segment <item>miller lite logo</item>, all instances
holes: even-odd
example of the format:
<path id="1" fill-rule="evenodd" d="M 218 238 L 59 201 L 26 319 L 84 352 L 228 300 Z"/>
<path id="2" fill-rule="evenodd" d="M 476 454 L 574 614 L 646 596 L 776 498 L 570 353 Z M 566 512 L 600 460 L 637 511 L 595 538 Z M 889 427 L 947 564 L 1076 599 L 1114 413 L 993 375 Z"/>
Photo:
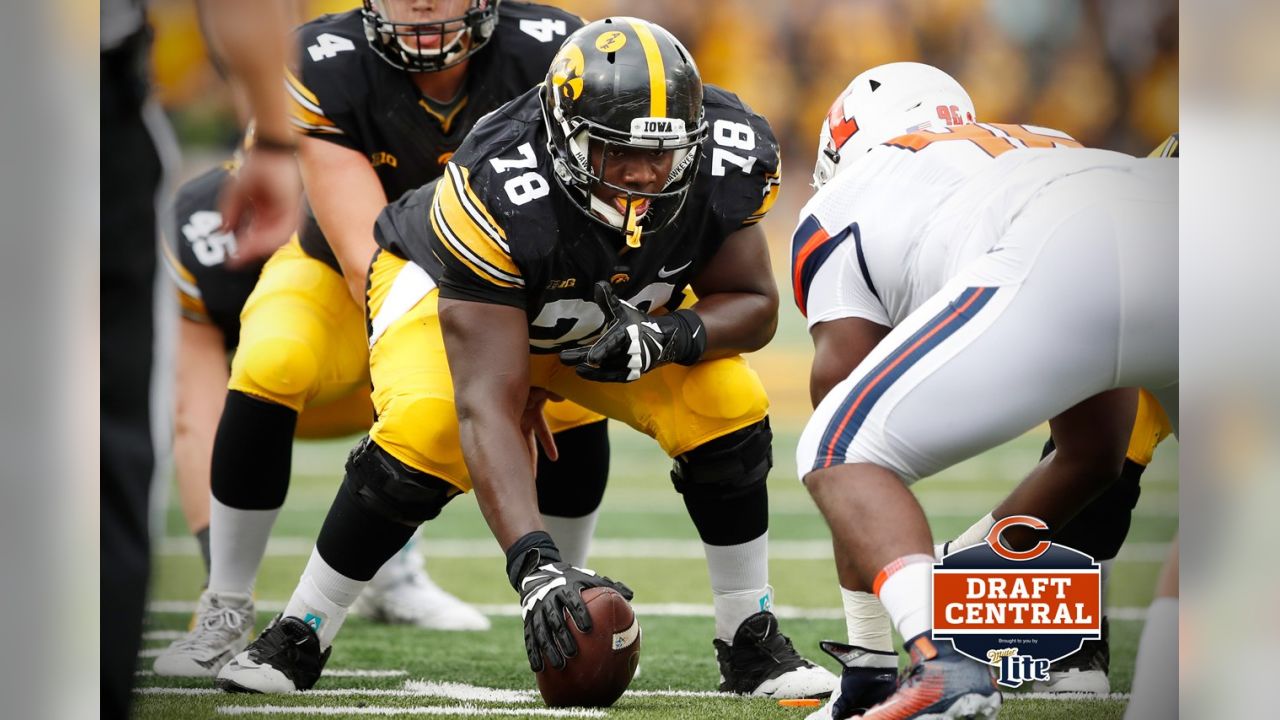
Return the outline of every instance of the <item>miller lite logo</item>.
<path id="1" fill-rule="evenodd" d="M 1003 531 L 1016 525 L 1044 530 L 1048 525 L 1032 516 L 1014 516 L 997 521 L 983 543 L 949 554 L 933 570 L 933 639 L 950 639 L 957 651 L 978 661 L 999 667 L 999 684 L 1016 688 L 1026 681 L 1047 680 L 1049 664 L 1078 651 L 1084 640 L 1101 638 L 1101 568 L 1090 556 L 1065 546 L 1043 540 L 1027 551 L 1014 551 L 1000 542 Z"/>

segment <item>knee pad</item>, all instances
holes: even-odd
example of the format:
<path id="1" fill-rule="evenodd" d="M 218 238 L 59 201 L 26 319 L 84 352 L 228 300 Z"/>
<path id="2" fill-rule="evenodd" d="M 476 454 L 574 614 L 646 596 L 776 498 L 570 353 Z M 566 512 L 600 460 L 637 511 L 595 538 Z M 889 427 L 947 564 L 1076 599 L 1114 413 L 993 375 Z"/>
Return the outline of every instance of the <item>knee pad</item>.
<path id="1" fill-rule="evenodd" d="M 257 340 L 241 345 L 237 350 L 230 387 L 252 395 L 260 396 L 300 411 L 320 376 L 320 362 L 314 349 L 298 338 L 276 336 Z"/>
<path id="2" fill-rule="evenodd" d="M 711 495 L 720 498 L 732 498 L 750 493 L 764 485 L 773 463 L 772 452 L 772 435 L 768 416 L 761 421 L 713 440 L 675 458 L 671 478 L 676 490 L 682 494 Z"/>
<path id="3" fill-rule="evenodd" d="M 1131 526 L 1132 514 L 1140 495 L 1140 479 L 1145 469 L 1144 465 L 1126 459 L 1123 470 L 1115 483 L 1106 491 L 1095 499 L 1054 535 L 1053 540 L 1086 553 L 1098 560 L 1108 560 L 1116 557 L 1126 538 Z"/>
<path id="4" fill-rule="evenodd" d="M 344 484 L 358 504 L 373 513 L 403 525 L 415 527 L 438 516 L 446 504 L 461 492 L 457 487 L 435 476 L 412 469 L 389 454 L 367 436 L 360 441 L 347 460 Z"/>

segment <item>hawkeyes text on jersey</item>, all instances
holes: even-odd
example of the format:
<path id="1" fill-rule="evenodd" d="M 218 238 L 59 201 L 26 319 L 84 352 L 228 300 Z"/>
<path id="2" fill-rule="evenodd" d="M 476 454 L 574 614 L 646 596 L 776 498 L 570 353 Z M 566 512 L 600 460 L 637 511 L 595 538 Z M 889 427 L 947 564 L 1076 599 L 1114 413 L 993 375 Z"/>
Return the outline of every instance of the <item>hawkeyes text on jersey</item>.
<path id="1" fill-rule="evenodd" d="M 620 232 L 587 218 L 560 187 L 556 187 L 537 87 L 477 125 L 434 188 L 423 188 L 384 209 L 374 233 L 381 246 L 424 267 L 437 280 L 442 297 L 511 305 L 527 311 L 532 352 L 552 352 L 593 341 L 604 325 L 604 316 L 593 300 L 593 282 L 608 279 L 619 296 L 645 312 L 678 307 L 688 285 L 731 233 L 759 221 L 773 205 L 781 182 L 777 144 L 769 124 L 729 92 L 707 84 L 703 100 L 710 131 L 703 145 L 697 174 L 679 216 L 667 226 L 642 236 L 639 249 L 625 249 Z"/>
<path id="2" fill-rule="evenodd" d="M 217 208 L 219 192 L 229 172 L 221 165 L 193 179 L 179 188 L 174 201 L 173 216 L 175 224 L 162 246 L 166 267 L 178 291 L 181 313 L 190 320 L 215 325 L 223 334 L 225 347 L 229 350 L 235 347 L 239 336 L 241 310 L 257 282 L 263 261 L 241 268 L 231 269 L 225 264 L 236 248 L 234 234 L 218 231 L 223 219 Z"/>
<path id="3" fill-rule="evenodd" d="M 370 161 L 390 201 L 438 176 L 475 121 L 544 79 L 548 65 L 565 37 L 583 25 L 579 18 L 559 9 L 519 2 L 503 2 L 500 9 L 498 26 L 490 42 L 469 61 L 464 86 L 452 103 L 432 103 L 420 93 L 407 72 L 393 68 L 369 46 L 359 10 L 324 16 L 301 26 L 296 34 L 299 43 L 298 70 L 287 74 L 286 84 L 291 103 L 291 120 L 297 131 L 358 151 Z M 339 270 L 337 262 L 308 206 L 298 236 L 305 252 Z"/>

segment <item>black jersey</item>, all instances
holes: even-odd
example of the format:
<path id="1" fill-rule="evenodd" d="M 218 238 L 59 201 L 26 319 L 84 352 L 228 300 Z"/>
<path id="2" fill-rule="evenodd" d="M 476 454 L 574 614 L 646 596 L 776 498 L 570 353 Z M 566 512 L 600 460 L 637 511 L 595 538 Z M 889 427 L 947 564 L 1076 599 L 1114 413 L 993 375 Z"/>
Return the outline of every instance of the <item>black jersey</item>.
<path id="1" fill-rule="evenodd" d="M 350 148 L 368 157 L 389 200 L 440 176 L 445 164 L 478 119 L 544 79 L 548 66 L 566 36 L 582 26 L 580 18 L 559 9 L 508 0 L 500 5 L 498 25 L 488 44 L 470 58 L 461 94 L 443 114 L 423 97 L 408 73 L 390 66 L 369 46 L 359 10 L 323 16 L 301 26 L 297 31 L 299 72 L 287 74 L 293 126 L 302 133 Z M 298 234 L 304 251 L 341 271 L 308 205 Z"/>
<path id="2" fill-rule="evenodd" d="M 238 342 L 241 310 L 257 282 L 264 261 L 234 269 L 226 267 L 226 260 L 235 252 L 236 242 L 233 234 L 217 231 L 223 220 L 217 208 L 219 192 L 228 175 L 227 167 L 221 166 L 206 172 L 181 186 L 175 196 L 173 211 L 174 226 L 167 234 L 163 248 L 166 265 L 178 291 L 181 311 L 184 316 L 197 322 L 214 324 L 222 333 L 227 350 L 233 349 Z"/>
<path id="3" fill-rule="evenodd" d="M 679 216 L 664 228 L 642 235 L 639 249 L 626 249 L 619 232 L 587 217 L 555 183 L 537 88 L 529 91 L 477 125 L 436 184 L 410 194 L 383 210 L 374 232 L 380 246 L 423 266 L 437 281 L 442 297 L 511 305 L 527 311 L 532 352 L 553 352 L 595 339 L 605 320 L 593 297 L 593 283 L 610 280 L 619 296 L 647 312 L 678 307 L 686 289 L 731 233 L 761 220 L 775 201 L 781 180 L 777 144 L 769 124 L 728 91 L 707 85 L 703 104 L 711 131 L 703 144 L 698 171 Z"/>

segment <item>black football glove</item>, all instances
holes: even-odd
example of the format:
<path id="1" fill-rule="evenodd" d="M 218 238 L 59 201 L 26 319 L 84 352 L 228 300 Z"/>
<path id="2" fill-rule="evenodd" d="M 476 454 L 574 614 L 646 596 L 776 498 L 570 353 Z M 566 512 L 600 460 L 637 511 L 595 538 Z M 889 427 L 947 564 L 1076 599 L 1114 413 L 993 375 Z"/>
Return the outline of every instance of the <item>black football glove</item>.
<path id="1" fill-rule="evenodd" d="M 595 301 L 610 319 L 602 335 L 591 346 L 562 350 L 559 356 L 562 364 L 576 366 L 576 373 L 585 379 L 603 382 L 632 382 L 660 365 L 672 362 L 690 366 L 700 359 L 706 348 L 706 332 L 701 320 L 693 310 L 683 309 L 667 315 L 652 316 L 642 312 L 632 305 L 619 299 L 608 282 L 601 281 L 594 286 Z"/>
<path id="2" fill-rule="evenodd" d="M 508 549 L 508 576 L 514 588 L 520 593 L 525 645 L 531 669 L 539 673 L 544 667 L 544 661 L 557 669 L 562 669 L 568 659 L 577 655 L 577 645 L 563 615 L 566 609 L 580 631 L 586 633 L 592 629 L 592 620 L 580 593 L 587 588 L 606 587 L 616 591 L 629 601 L 634 593 L 625 585 L 586 569 L 578 568 L 560 560 L 559 554 L 548 534 L 538 531 L 525 536 Z"/>
<path id="3" fill-rule="evenodd" d="M 876 651 L 832 641 L 819 641 L 820 648 L 839 662 L 843 669 L 839 694 L 832 704 L 830 716 L 835 720 L 840 720 L 861 715 L 874 706 L 884 701 L 895 692 L 897 685 L 897 655 L 893 652 Z"/>

